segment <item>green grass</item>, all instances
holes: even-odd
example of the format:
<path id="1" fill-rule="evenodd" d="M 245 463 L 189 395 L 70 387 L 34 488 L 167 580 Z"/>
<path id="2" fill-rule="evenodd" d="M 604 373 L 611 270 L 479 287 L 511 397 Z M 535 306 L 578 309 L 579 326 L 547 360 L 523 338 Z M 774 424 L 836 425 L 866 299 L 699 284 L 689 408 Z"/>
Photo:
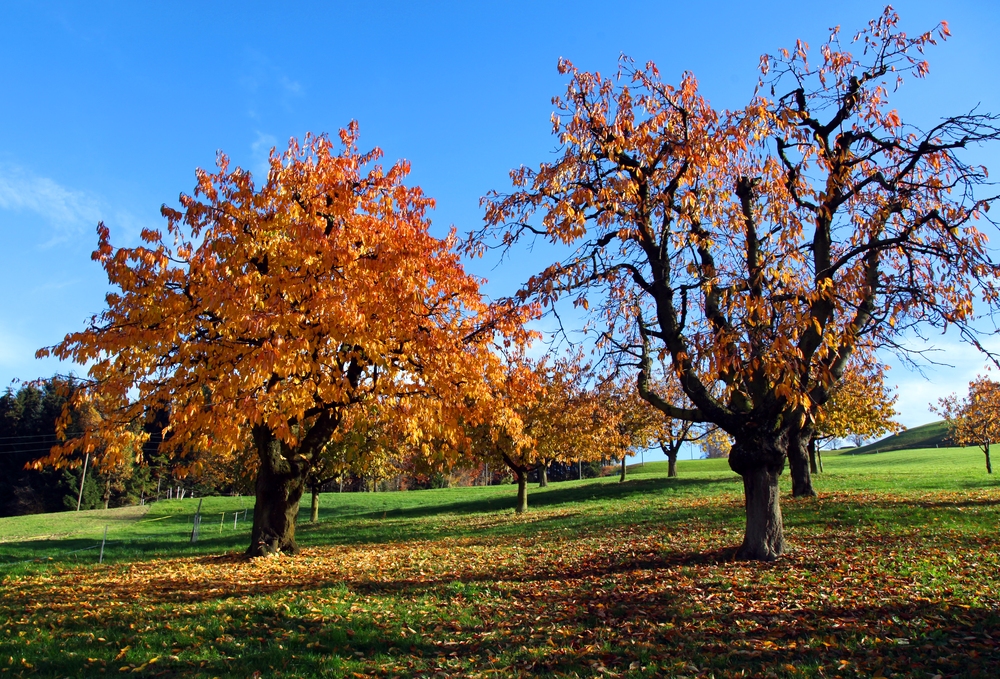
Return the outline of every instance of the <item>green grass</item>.
<path id="1" fill-rule="evenodd" d="M 249 523 L 232 524 L 233 511 L 249 506 L 248 498 L 204 498 L 200 540 L 190 544 L 191 519 L 199 500 L 162 501 L 145 508 L 0 519 L 0 676 L 82 677 L 118 675 L 138 676 L 275 677 L 410 676 L 831 677 L 1000 677 L 1000 561 L 996 531 L 1000 510 L 1000 482 L 986 474 L 981 452 L 968 448 L 824 456 L 825 472 L 814 479 L 820 498 L 791 499 L 785 474 L 782 500 L 789 554 L 774 564 L 743 564 L 730 558 L 742 535 L 742 485 L 725 460 L 680 461 L 678 479 L 667 479 L 665 462 L 631 467 L 626 484 L 613 477 L 531 487 L 528 515 L 515 516 L 513 486 L 322 496 L 320 523 L 299 522 L 300 556 L 244 560 L 240 554 L 249 541 Z M 105 564 L 97 564 L 97 550 L 68 553 L 98 543 L 108 525 Z"/>

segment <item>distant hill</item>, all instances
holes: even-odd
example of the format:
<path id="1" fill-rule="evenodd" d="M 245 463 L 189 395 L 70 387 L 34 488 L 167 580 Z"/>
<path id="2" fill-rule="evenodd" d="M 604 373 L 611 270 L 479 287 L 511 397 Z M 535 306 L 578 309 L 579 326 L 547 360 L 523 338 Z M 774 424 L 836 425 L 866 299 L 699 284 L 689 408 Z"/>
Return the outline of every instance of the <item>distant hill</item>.
<path id="1" fill-rule="evenodd" d="M 900 450 L 953 446 L 954 444 L 948 437 L 948 426 L 946 421 L 942 420 L 905 430 L 897 434 L 888 436 L 880 440 L 858 448 L 846 449 L 834 454 L 862 454 Z"/>

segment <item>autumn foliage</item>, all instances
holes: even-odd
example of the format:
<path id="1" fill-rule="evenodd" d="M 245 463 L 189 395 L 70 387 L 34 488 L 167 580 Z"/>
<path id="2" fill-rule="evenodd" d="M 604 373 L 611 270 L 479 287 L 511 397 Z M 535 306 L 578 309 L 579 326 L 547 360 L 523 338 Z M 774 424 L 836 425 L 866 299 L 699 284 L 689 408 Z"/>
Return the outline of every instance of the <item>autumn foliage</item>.
<path id="1" fill-rule="evenodd" d="M 759 87 L 751 102 L 737 111 L 718 111 L 700 94 L 694 74 L 685 73 L 676 85 L 664 82 L 654 63 L 639 66 L 626 57 L 612 76 L 582 71 L 565 59 L 558 66 L 570 81 L 551 119 L 560 150 L 554 161 L 512 171 L 513 193 L 488 196 L 486 236 L 495 236 L 504 249 L 538 237 L 572 252 L 529 280 L 520 298 L 552 304 L 568 295 L 590 313 L 604 343 L 641 356 L 640 388 L 644 397 L 671 417 L 714 423 L 734 439 L 729 465 L 745 480 L 747 524 L 740 557 L 771 560 L 785 551 L 777 482 L 787 460 L 800 492 L 808 490 L 807 449 L 817 417 L 852 358 L 870 361 L 877 346 L 901 348 L 900 334 L 913 326 L 955 327 L 971 338 L 974 300 L 991 308 L 998 300 L 997 267 L 980 228 L 993 197 L 984 194 L 986 169 L 965 162 L 962 150 L 1000 138 L 996 117 L 976 112 L 947 117 L 926 131 L 904 122 L 889 100 L 904 78 L 928 75 L 923 50 L 949 35 L 946 23 L 914 36 L 903 32 L 889 7 L 846 45 L 836 28 L 816 54 L 804 42 L 761 59 Z M 649 367 L 664 358 L 692 406 L 679 408 L 657 392 Z"/>
<path id="2" fill-rule="evenodd" d="M 970 382 L 967 397 L 961 398 L 955 394 L 939 399 L 935 409 L 948 421 L 951 438 L 958 444 L 963 446 L 972 445 L 978 446 L 985 455 L 987 473 L 992 474 L 991 451 L 991 444 L 1000 441 L 1000 383 L 981 375 Z"/>
<path id="3" fill-rule="evenodd" d="M 507 357 L 503 380 L 492 383 L 494 395 L 490 412 L 481 425 L 474 428 L 474 450 L 477 457 L 491 464 L 506 466 L 514 476 L 518 491 L 516 513 L 523 513 L 527 508 L 527 474 L 537 470 L 542 474 L 550 463 L 600 459 L 613 443 L 608 413 L 590 383 L 591 373 L 579 354 L 555 359 L 548 355 L 534 360 L 518 353 Z"/>
<path id="4" fill-rule="evenodd" d="M 212 464 L 251 442 L 260 458 L 251 554 L 296 550 L 294 523 L 306 476 L 353 408 L 391 409 L 405 438 L 415 443 L 430 435 L 455 456 L 465 441 L 462 424 L 477 417 L 470 402 L 487 407 L 491 397 L 483 379 L 500 368 L 491 347 L 502 335 L 508 342 L 519 330 L 522 318 L 508 308 L 488 307 L 479 296 L 479 281 L 463 272 L 453 233 L 442 240 L 430 235 L 426 213 L 434 201 L 403 183 L 410 167 L 403 160 L 387 168 L 378 164 L 381 151 L 359 152 L 356 125 L 340 132 L 340 147 L 324 135 L 291 142 L 286 153 L 272 153 L 269 171 L 261 183 L 220 154 L 216 173 L 199 170 L 194 194 L 180 196 L 180 209 L 163 207 L 167 233 L 144 230 L 141 247 L 116 248 L 102 223 L 94 258 L 106 271 L 114 291 L 107 296 L 107 309 L 58 345 L 38 352 L 88 365 L 89 378 L 70 406 L 87 400 L 99 405 L 105 420 L 55 449 L 39 464 L 69 465 L 75 451 L 101 450 L 101 465 L 110 466 L 137 453 L 146 435 L 136 424 L 161 411 L 169 414 L 160 450 L 178 459 L 204 452 L 191 465 Z"/>
<path id="5" fill-rule="evenodd" d="M 900 431 L 903 427 L 894 419 L 898 414 L 894 408 L 897 398 L 885 382 L 887 368 L 881 365 L 873 365 L 866 370 L 859 366 L 854 366 L 846 372 L 842 380 L 832 389 L 830 398 L 818 412 L 814 438 L 854 438 L 856 444 L 885 434 Z"/>

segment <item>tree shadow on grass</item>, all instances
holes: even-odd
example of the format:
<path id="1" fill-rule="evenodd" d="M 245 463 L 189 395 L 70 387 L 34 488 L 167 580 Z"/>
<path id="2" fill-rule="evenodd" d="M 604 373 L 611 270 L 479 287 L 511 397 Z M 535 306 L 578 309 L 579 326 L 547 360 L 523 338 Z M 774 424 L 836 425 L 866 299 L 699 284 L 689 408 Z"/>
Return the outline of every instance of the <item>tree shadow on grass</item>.
<path id="1" fill-rule="evenodd" d="M 529 491 L 529 508 L 547 508 L 565 504 L 574 504 L 592 501 L 618 501 L 632 498 L 639 495 L 666 494 L 673 492 L 693 491 L 716 485 L 720 489 L 731 487 L 728 480 L 696 478 L 640 478 L 630 479 L 624 483 L 595 483 L 583 485 L 565 486 L 554 484 L 545 489 L 533 488 Z M 396 517 L 417 518 L 449 514 L 478 514 L 516 508 L 516 486 L 510 485 L 510 496 L 497 496 L 480 499 L 374 511 L 358 515 L 363 518 Z"/>
<path id="2" fill-rule="evenodd" d="M 300 583 L 277 581 L 219 592 L 217 582 L 201 582 L 203 596 L 170 600 L 168 592 L 155 589 L 143 593 L 148 601 L 123 599 L 90 617 L 75 616 L 59 621 L 55 601 L 6 601 L 0 608 L 23 606 L 35 630 L 57 621 L 59 650 L 50 643 L 33 643 L 19 649 L 37 676 L 91 676 L 95 657 L 114 673 L 122 666 L 140 676 L 248 676 L 255 668 L 270 676 L 316 676 L 339 675 L 409 676 L 441 672 L 455 676 L 492 671 L 501 676 L 556 676 L 560 674 L 644 676 L 863 676 L 875 675 L 974 677 L 1000 677 L 1000 635 L 993 636 L 1000 619 L 996 608 L 960 606 L 915 597 L 888 573 L 862 584 L 843 577 L 831 553 L 752 567 L 733 563 L 727 549 L 698 551 L 669 550 L 653 555 L 606 555 L 569 568 L 553 563 L 536 572 L 497 569 L 458 581 L 404 577 L 373 581 L 364 578 Z M 795 595 L 785 584 L 800 582 L 808 576 L 810 588 Z M 855 567 L 866 562 L 864 555 L 854 558 Z M 123 583 L 120 595 L 136 590 Z M 155 654 L 157 663 L 143 666 Z"/>

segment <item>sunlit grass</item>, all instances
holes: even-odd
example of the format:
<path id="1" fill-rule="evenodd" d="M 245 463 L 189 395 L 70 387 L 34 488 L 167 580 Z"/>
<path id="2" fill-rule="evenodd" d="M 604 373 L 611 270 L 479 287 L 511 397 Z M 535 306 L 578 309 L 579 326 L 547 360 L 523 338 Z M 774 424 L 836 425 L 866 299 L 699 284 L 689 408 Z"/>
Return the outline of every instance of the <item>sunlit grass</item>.
<path id="1" fill-rule="evenodd" d="M 143 514 L 54 515 L 0 520 L 0 536 L 41 526 L 48 534 L 77 533 L 49 540 L 1 542 L 0 676 L 29 676 L 250 676 L 325 677 L 358 676 L 885 677 L 1000 677 L 998 518 L 1000 514 L 1000 483 L 986 474 L 981 453 L 971 448 L 825 456 L 825 472 L 814 479 L 820 498 L 782 499 L 790 554 L 774 564 L 742 564 L 730 559 L 742 535 L 742 485 L 724 460 L 681 461 L 678 479 L 667 479 L 665 462 L 633 467 L 624 485 L 615 477 L 532 487 L 528 515 L 515 516 L 513 486 L 323 495 L 320 523 L 299 523 L 302 556 L 244 560 L 249 523 L 231 524 L 234 511 L 250 506 L 247 498 L 204 498 L 200 540 L 190 544 L 191 519 L 199 499 L 156 502 Z M 65 556 L 67 549 L 98 538 L 109 524 L 105 564 L 97 565 L 94 551 Z"/>

